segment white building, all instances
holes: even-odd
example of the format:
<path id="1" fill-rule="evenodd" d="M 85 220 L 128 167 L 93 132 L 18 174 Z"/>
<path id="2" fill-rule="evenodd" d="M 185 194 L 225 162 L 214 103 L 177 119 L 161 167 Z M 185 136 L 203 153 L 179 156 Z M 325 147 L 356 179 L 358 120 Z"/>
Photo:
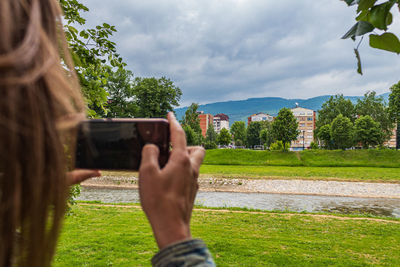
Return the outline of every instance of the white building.
<path id="1" fill-rule="evenodd" d="M 255 114 L 254 114 L 249 117 L 248 118 L 248 126 L 251 122 L 260 121 L 267 121 L 272 122 L 274 118 L 274 117 L 268 114 L 262 113 L 257 113 Z"/>
<path id="2" fill-rule="evenodd" d="M 229 126 L 229 117 L 225 114 L 222 113 L 214 115 L 213 122 L 214 130 L 218 133 L 220 133 L 221 129 L 225 128 L 226 129 L 229 131 L 230 127 Z"/>

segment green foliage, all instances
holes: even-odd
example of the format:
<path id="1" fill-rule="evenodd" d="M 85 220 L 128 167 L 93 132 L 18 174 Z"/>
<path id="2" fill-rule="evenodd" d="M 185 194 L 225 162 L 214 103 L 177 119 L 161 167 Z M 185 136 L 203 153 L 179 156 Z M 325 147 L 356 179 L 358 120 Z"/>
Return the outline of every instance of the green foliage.
<path id="1" fill-rule="evenodd" d="M 274 136 L 272 130 L 272 124 L 268 122 L 268 124 L 266 124 L 266 128 L 262 129 L 260 132 L 260 139 L 264 146 L 269 147 L 274 141 Z"/>
<path id="2" fill-rule="evenodd" d="M 206 141 L 204 147 L 204 148 L 208 150 L 209 149 L 217 149 L 218 147 L 215 141 Z"/>
<path id="3" fill-rule="evenodd" d="M 104 114 L 105 117 L 114 118 L 130 118 L 137 117 L 138 109 L 136 102 L 135 93 L 134 88 L 132 83 L 133 73 L 130 71 L 123 69 L 118 69 L 114 72 L 110 72 L 107 83 L 104 87 L 109 94 L 107 108 L 108 109 L 107 114 Z"/>
<path id="4" fill-rule="evenodd" d="M 324 147 L 326 148 L 330 148 L 332 147 L 331 136 L 331 126 L 330 124 L 326 124 L 326 125 L 321 126 L 317 134 L 318 139 L 322 142 Z"/>
<path id="5" fill-rule="evenodd" d="M 72 208 L 75 204 L 76 206 L 76 199 L 80 194 L 81 190 L 81 186 L 79 185 L 72 185 L 74 186 L 70 186 L 69 193 L 69 197 L 67 203 L 67 209 L 66 213 L 67 215 L 71 215 L 72 211 Z"/>
<path id="6" fill-rule="evenodd" d="M 230 128 L 230 131 L 233 137 L 233 139 L 235 143 L 235 145 L 239 146 L 238 144 L 238 142 L 242 144 L 240 146 L 243 145 L 243 141 L 246 140 L 246 129 L 245 122 L 241 121 L 235 121 Z"/>
<path id="7" fill-rule="evenodd" d="M 106 106 L 108 94 L 104 88 L 107 83 L 109 73 L 114 71 L 114 69 L 123 69 L 126 65 L 116 50 L 116 44 L 109 40 L 116 31 L 115 27 L 105 23 L 99 25 L 92 29 L 84 28 L 86 21 L 79 13 L 89 11 L 88 8 L 76 0 L 60 0 L 65 19 L 64 28 L 65 33 L 75 66 L 88 107 L 88 113 L 90 117 L 97 117 L 101 114 L 106 113 Z M 85 29 L 78 30 L 76 25 Z"/>
<path id="8" fill-rule="evenodd" d="M 284 108 L 279 111 L 278 115 L 275 119 L 272 124 L 272 129 L 273 135 L 275 140 L 279 140 L 282 141 L 284 147 L 286 150 L 287 143 L 288 145 L 288 142 L 290 147 L 290 142 L 296 140 L 298 135 L 299 135 L 298 127 L 298 123 L 296 119 L 291 110 L 287 108 Z"/>
<path id="9" fill-rule="evenodd" d="M 390 88 L 391 92 L 389 96 L 389 112 L 392 122 L 395 122 L 400 123 L 400 80 L 398 83 L 394 85 Z"/>
<path id="10" fill-rule="evenodd" d="M 344 149 L 349 148 L 353 145 L 353 137 L 354 135 L 353 124 L 349 118 L 345 117 L 341 114 L 339 114 L 333 121 L 331 127 L 331 133 L 330 131 L 332 141 L 334 146 L 340 149 Z"/>
<path id="11" fill-rule="evenodd" d="M 275 142 L 270 145 L 270 150 L 273 151 L 287 151 L 285 152 L 289 151 L 290 143 L 287 143 L 285 146 L 281 140 L 279 140 Z"/>
<path id="12" fill-rule="evenodd" d="M 317 143 L 315 142 L 311 142 L 310 147 L 313 151 L 314 150 L 319 149 L 319 147 Z"/>
<path id="13" fill-rule="evenodd" d="M 174 106 L 178 106 L 182 93 L 180 88 L 175 86 L 171 80 L 167 78 L 163 77 L 159 79 L 153 78 L 141 78 L 139 77 L 135 79 L 134 86 L 134 93 L 136 97 L 136 101 L 138 108 L 138 117 L 150 118 L 155 117 L 160 118 L 165 117 L 169 111 L 172 111 Z"/>
<path id="14" fill-rule="evenodd" d="M 214 142 L 214 144 L 217 140 L 217 134 L 214 129 L 213 124 L 210 124 L 206 132 L 206 137 L 205 139 L 206 143 L 209 142 Z"/>
<path id="15" fill-rule="evenodd" d="M 229 145 L 231 142 L 232 138 L 228 130 L 224 128 L 222 128 L 217 138 L 217 143 L 221 145 Z"/>
<path id="16" fill-rule="evenodd" d="M 372 119 L 380 124 L 380 130 L 382 137 L 382 142 L 387 141 L 391 136 L 393 128 L 393 124 L 390 118 L 389 109 L 384 101 L 382 97 L 376 97 L 376 92 L 372 91 L 366 93 L 362 99 L 358 99 L 355 108 L 357 115 L 362 116 L 371 116 Z"/>
<path id="17" fill-rule="evenodd" d="M 185 125 L 189 125 L 196 133 L 201 134 L 201 130 L 200 123 L 199 115 L 197 111 L 199 105 L 196 103 L 192 103 L 188 108 L 185 113 L 185 116 L 182 118 L 181 123 L 181 124 Z"/>
<path id="18" fill-rule="evenodd" d="M 357 36 L 364 36 L 372 32 L 375 34 L 369 34 L 369 44 L 371 47 L 400 54 L 400 42 L 397 36 L 393 33 L 387 32 L 388 26 L 392 24 L 393 20 L 393 16 L 391 10 L 396 4 L 398 9 L 400 9 L 400 1 L 396 0 L 379 1 L 375 0 L 344 0 L 350 6 L 357 5 L 357 9 L 356 24 L 341 38 L 344 39 L 350 38 L 355 41 Z M 358 47 L 362 40 L 362 39 L 355 49 L 355 50 L 358 67 L 358 73 L 362 74 L 361 62 Z M 377 34 L 378 30 L 385 31 L 381 34 Z"/>
<path id="19" fill-rule="evenodd" d="M 374 121 L 371 116 L 367 115 L 365 116 L 361 116 L 356 120 L 354 128 L 354 138 L 355 142 L 359 142 L 361 143 L 363 148 L 368 148 L 371 146 L 375 147 L 376 146 L 383 143 L 383 134 L 379 123 Z"/>
<path id="20" fill-rule="evenodd" d="M 247 128 L 246 135 L 247 146 L 251 148 L 256 145 L 260 145 L 261 143 L 260 137 L 260 133 L 262 129 L 263 124 L 261 122 L 257 121 L 253 122 L 251 122 Z"/>
<path id="21" fill-rule="evenodd" d="M 338 94 L 329 98 L 329 100 L 323 103 L 321 108 L 318 112 L 318 119 L 316 123 L 317 131 L 318 133 L 318 129 L 322 126 L 327 124 L 331 124 L 334 119 L 340 114 L 341 114 L 345 117 L 349 118 L 352 122 L 356 119 L 355 109 L 353 104 L 350 99 L 345 99 L 342 94 Z"/>
<path id="22" fill-rule="evenodd" d="M 185 133 L 186 137 L 187 145 L 189 146 L 198 145 L 198 137 L 196 132 L 188 125 L 182 125 L 182 127 Z"/>

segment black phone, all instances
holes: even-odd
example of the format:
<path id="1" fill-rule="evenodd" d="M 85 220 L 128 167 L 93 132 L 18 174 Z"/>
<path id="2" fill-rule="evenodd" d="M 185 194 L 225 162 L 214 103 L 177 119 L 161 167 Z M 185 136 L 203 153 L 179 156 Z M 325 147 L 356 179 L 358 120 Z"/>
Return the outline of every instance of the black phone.
<path id="1" fill-rule="evenodd" d="M 166 119 L 94 119 L 81 122 L 78 127 L 76 147 L 75 167 L 85 169 L 138 170 L 140 165 L 142 149 L 144 145 L 149 143 L 157 145 L 160 151 L 159 158 L 159 164 L 161 168 L 165 166 L 169 157 L 170 139 L 169 124 Z"/>

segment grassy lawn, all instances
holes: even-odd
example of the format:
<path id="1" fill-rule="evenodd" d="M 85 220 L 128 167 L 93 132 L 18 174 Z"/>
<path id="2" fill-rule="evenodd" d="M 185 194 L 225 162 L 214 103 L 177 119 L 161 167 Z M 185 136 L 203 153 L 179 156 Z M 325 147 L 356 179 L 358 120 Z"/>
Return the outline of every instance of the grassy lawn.
<path id="1" fill-rule="evenodd" d="M 266 166 L 298 166 L 331 167 L 387 167 L 400 168 L 400 151 L 392 150 L 351 150 L 347 151 L 337 150 L 309 150 L 298 152 L 284 152 L 264 151 L 223 149 L 207 150 L 204 163 L 210 165 L 243 165 Z"/>
<path id="2" fill-rule="evenodd" d="M 327 265 L 350 266 L 368 266 L 377 265 L 400 266 L 400 227 L 399 220 L 388 219 L 380 220 L 357 217 L 336 217 L 290 213 L 244 212 L 217 210 L 195 210 L 192 219 L 193 236 L 203 238 L 213 254 L 218 266 L 323 266 Z M 115 207 L 79 204 L 73 208 L 75 215 L 67 218 L 59 243 L 54 266 L 149 266 L 150 259 L 157 250 L 150 228 L 142 211 L 135 206 Z"/>
<path id="3" fill-rule="evenodd" d="M 296 167 L 284 166 L 252 166 L 230 165 L 209 165 L 203 164 L 200 170 L 201 176 L 208 176 L 230 178 L 274 178 L 297 179 L 307 179 L 314 180 L 318 179 L 327 180 L 327 179 L 343 181 L 355 181 L 388 182 L 400 182 L 400 168 L 394 168 L 362 167 L 304 167 L 300 166 Z"/>

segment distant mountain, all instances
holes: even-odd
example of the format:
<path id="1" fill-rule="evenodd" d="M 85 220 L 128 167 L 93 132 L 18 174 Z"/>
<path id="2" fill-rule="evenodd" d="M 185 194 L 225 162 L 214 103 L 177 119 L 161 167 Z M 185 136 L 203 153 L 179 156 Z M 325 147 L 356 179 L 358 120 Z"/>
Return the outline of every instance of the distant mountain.
<path id="1" fill-rule="evenodd" d="M 297 102 L 300 107 L 311 109 L 316 111 L 320 109 L 323 103 L 327 101 L 330 97 L 330 95 L 326 95 L 305 99 L 288 99 L 276 97 L 254 98 L 250 98 L 246 100 L 219 102 L 200 105 L 198 110 L 214 115 L 219 113 L 223 113 L 229 115 L 231 125 L 234 121 L 243 121 L 247 122 L 247 117 L 258 112 L 263 112 L 271 115 L 276 116 L 280 109 L 284 107 L 291 108 L 295 107 Z M 175 109 L 178 120 L 182 118 L 187 108 L 187 107 Z M 355 104 L 358 100 L 364 96 L 345 96 L 346 99 L 350 99 Z M 389 94 L 389 92 L 381 95 L 387 103 Z"/>

